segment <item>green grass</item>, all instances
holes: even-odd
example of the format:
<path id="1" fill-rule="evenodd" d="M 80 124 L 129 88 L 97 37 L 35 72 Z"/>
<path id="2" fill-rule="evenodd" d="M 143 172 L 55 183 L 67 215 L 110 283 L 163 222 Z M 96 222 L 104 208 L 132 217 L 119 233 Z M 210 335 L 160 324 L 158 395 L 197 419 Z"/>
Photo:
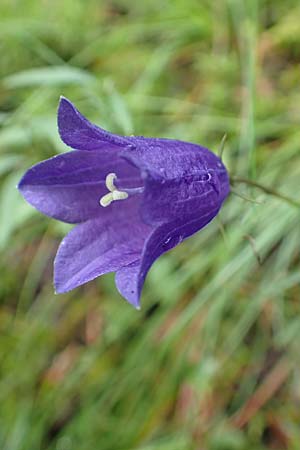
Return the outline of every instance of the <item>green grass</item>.
<path id="1" fill-rule="evenodd" d="M 56 111 L 59 95 L 68 96 L 89 119 L 116 133 L 167 137 L 197 142 L 217 151 L 225 132 L 227 136 L 224 159 L 232 176 L 249 177 L 299 202 L 300 156 L 299 104 L 300 9 L 298 0 L 188 0 L 121 1 L 79 0 L 2 0 L 0 6 L 0 303 L 0 449 L 9 450 L 225 450 L 299 449 L 300 435 L 299 386 L 300 292 L 300 210 L 284 201 L 245 184 L 235 185 L 235 190 L 262 203 L 256 205 L 231 194 L 217 220 L 156 262 L 148 277 L 142 296 L 142 310 L 138 313 L 118 296 L 111 274 L 70 293 L 55 297 L 52 284 L 52 264 L 58 243 L 69 227 L 44 217 L 25 204 L 15 187 L 22 173 L 34 163 L 68 149 L 60 142 L 56 128 Z"/>

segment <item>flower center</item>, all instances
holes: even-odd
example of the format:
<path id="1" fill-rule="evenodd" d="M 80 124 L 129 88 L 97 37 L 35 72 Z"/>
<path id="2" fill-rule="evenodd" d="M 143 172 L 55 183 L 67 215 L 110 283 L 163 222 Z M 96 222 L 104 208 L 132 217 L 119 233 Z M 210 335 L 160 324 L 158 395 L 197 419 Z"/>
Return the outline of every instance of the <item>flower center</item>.
<path id="1" fill-rule="evenodd" d="M 106 177 L 105 184 L 109 192 L 103 196 L 101 198 L 99 202 L 102 207 L 106 207 L 110 205 L 113 201 L 118 200 L 124 200 L 128 198 L 130 194 L 135 194 L 144 192 L 143 191 L 143 187 L 133 188 L 120 190 L 116 187 L 114 183 L 118 176 L 114 173 L 109 173 Z"/>

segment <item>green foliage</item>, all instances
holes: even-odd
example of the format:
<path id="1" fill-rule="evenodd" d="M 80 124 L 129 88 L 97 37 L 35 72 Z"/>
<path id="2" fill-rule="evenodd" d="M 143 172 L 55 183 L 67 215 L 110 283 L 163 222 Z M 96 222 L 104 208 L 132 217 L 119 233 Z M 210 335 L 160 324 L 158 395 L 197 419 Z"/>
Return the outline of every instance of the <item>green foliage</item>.
<path id="1" fill-rule="evenodd" d="M 235 190 L 262 203 L 256 205 L 231 194 L 217 221 L 157 261 L 150 273 L 144 291 L 141 312 L 136 312 L 117 295 L 111 274 L 70 293 L 55 297 L 52 285 L 52 263 L 59 240 L 70 227 L 40 216 L 22 200 L 15 187 L 22 173 L 35 162 L 67 149 L 59 140 L 54 119 L 60 94 L 69 97 L 88 118 L 116 133 L 161 136 L 197 142 L 217 151 L 226 132 L 224 159 L 232 175 L 251 178 L 299 201 L 300 154 L 299 97 L 300 8 L 298 0 L 219 0 L 215 2 L 204 0 L 101 1 L 97 0 L 2 0 L 0 6 L 0 249 L 0 351 L 0 449 L 7 450 L 219 450 L 299 449 L 300 438 L 299 387 L 300 289 L 299 247 L 300 237 L 300 211 L 283 200 L 244 185 L 235 185 Z"/>

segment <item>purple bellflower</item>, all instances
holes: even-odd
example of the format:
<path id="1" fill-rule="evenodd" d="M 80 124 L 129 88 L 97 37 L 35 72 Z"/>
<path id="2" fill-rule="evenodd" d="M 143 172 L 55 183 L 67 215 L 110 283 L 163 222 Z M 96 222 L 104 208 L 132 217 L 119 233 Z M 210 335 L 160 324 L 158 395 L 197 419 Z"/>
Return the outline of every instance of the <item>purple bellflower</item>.
<path id="1" fill-rule="evenodd" d="M 27 171 L 21 180 L 18 187 L 25 199 L 42 213 L 59 220 L 76 225 L 60 244 L 54 263 L 54 281 L 57 294 L 67 292 L 105 273 L 116 272 L 116 286 L 123 297 L 135 307 L 139 308 L 141 292 L 147 272 L 158 257 L 207 225 L 217 214 L 229 191 L 229 178 L 226 169 L 221 161 L 214 153 L 198 145 L 177 140 L 116 135 L 99 128 L 83 117 L 70 101 L 62 96 L 58 111 L 58 128 L 62 141 L 74 150 L 51 158 L 35 165 Z"/>

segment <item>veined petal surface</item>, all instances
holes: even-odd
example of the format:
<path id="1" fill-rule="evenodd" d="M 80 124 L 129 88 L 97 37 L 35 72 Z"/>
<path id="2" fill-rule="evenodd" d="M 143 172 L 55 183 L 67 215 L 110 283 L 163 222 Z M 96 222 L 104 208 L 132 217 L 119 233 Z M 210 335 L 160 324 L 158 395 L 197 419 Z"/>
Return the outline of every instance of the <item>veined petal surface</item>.
<path id="1" fill-rule="evenodd" d="M 126 204 L 123 202 L 116 203 L 111 206 L 110 210 L 104 209 L 102 215 L 97 218 L 78 225 L 64 238 L 58 250 L 54 265 L 54 276 L 56 291 L 60 293 L 68 291 L 93 279 L 101 275 L 109 272 L 116 271 L 140 258 L 146 237 L 151 233 L 151 228 L 140 221 L 136 203 L 129 200 Z"/>
<path id="2" fill-rule="evenodd" d="M 122 158 L 110 154 L 109 149 L 105 150 L 85 152 L 86 151 L 74 151 L 59 155 L 37 164 L 27 171 L 21 180 L 18 187 L 24 197 L 28 202 L 42 213 L 62 221 L 70 223 L 79 223 L 97 216 L 102 213 L 103 209 L 99 204 L 100 198 L 108 192 L 105 183 L 105 178 L 108 173 L 116 171 L 121 182 L 125 185 L 135 180 L 137 184 L 141 183 L 139 170 L 134 167 Z"/>
<path id="3" fill-rule="evenodd" d="M 139 307 L 141 293 L 146 276 L 149 270 L 157 258 L 158 258 L 164 253 L 170 250 L 187 238 L 207 225 L 217 214 L 219 210 L 213 210 L 199 218 L 186 221 L 183 220 L 165 224 L 155 229 L 149 234 L 147 239 L 144 244 L 143 250 L 140 258 L 119 269 L 116 275 L 116 285 L 120 293 L 132 304 L 137 308 Z"/>
<path id="4" fill-rule="evenodd" d="M 126 138 L 109 132 L 93 124 L 84 117 L 66 97 L 61 97 L 58 110 L 58 127 L 61 138 L 65 144 L 75 149 L 82 150 L 95 150 L 109 147 L 112 151 L 116 151 L 130 144 L 130 138 Z"/>
<path id="5" fill-rule="evenodd" d="M 229 192 L 229 181 L 226 169 L 221 161 L 217 156 L 207 149 L 198 145 L 180 141 L 163 139 L 136 138 L 136 144 L 134 148 L 128 148 L 121 152 L 124 157 L 140 168 L 144 176 L 145 189 L 142 210 L 143 218 L 147 223 L 158 225 L 175 219 L 194 216 L 195 218 L 200 217 L 212 210 L 220 207 L 223 201 Z"/>

